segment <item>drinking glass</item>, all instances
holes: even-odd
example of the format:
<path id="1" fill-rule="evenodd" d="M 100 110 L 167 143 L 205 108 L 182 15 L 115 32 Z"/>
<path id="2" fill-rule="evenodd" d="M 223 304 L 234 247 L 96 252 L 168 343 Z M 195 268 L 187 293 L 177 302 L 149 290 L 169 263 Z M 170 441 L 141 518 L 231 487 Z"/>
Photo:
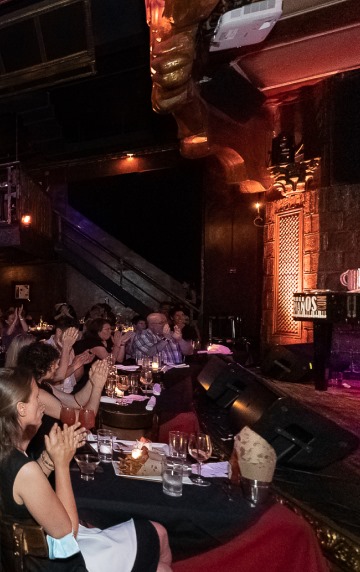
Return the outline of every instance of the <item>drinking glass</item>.
<path id="1" fill-rule="evenodd" d="M 99 429 L 97 432 L 98 455 L 101 462 L 111 462 L 113 457 L 113 434 L 111 430 L 105 429 Z"/>
<path id="2" fill-rule="evenodd" d="M 95 414 L 94 410 L 90 409 L 82 408 L 79 411 L 79 420 L 82 426 L 87 430 L 87 434 L 90 433 L 90 429 L 92 429 L 95 425 Z"/>
<path id="3" fill-rule="evenodd" d="M 192 433 L 189 437 L 188 450 L 189 454 L 197 461 L 198 465 L 198 476 L 192 480 L 194 484 L 200 486 L 209 486 L 211 482 L 202 479 L 201 474 L 201 466 L 203 462 L 210 458 L 212 451 L 212 446 L 211 441 L 209 435 L 202 433 L 198 433 L 194 434 Z"/>
<path id="4" fill-rule="evenodd" d="M 138 385 L 139 381 L 138 376 L 137 374 L 131 374 L 130 377 L 130 385 L 131 393 L 133 394 L 137 394 L 138 392 Z"/>
<path id="5" fill-rule="evenodd" d="M 114 397 L 115 390 L 116 386 L 117 377 L 116 372 L 114 373 L 111 371 L 109 371 L 107 379 L 105 383 L 105 392 L 108 397 Z"/>
<path id="6" fill-rule="evenodd" d="M 69 426 L 75 424 L 76 420 L 76 412 L 75 408 L 70 407 L 63 405 L 61 405 L 60 417 L 60 421 L 64 424 L 65 423 Z"/>
<path id="7" fill-rule="evenodd" d="M 140 381 L 144 386 L 144 392 L 148 392 L 149 385 L 151 385 L 153 377 L 152 378 L 152 373 L 150 370 L 146 370 L 140 374 Z"/>
<path id="8" fill-rule="evenodd" d="M 188 434 L 184 432 L 178 431 L 169 431 L 169 452 L 171 457 L 177 457 L 185 461 L 187 454 L 188 438 Z"/>
<path id="9" fill-rule="evenodd" d="M 117 380 L 116 385 L 118 391 L 121 392 L 121 399 L 119 403 L 119 405 L 123 406 L 127 406 L 129 404 L 123 401 L 124 392 L 128 390 L 130 383 L 128 376 L 124 375 L 120 375 Z"/>
<path id="10" fill-rule="evenodd" d="M 98 456 L 94 454 L 79 454 L 74 457 L 79 467 L 81 474 L 81 479 L 86 481 L 90 481 L 94 480 L 94 475 L 97 465 L 101 462 Z"/>
<path id="11" fill-rule="evenodd" d="M 181 461 L 175 461 L 172 459 L 166 459 L 163 469 L 162 476 L 162 488 L 164 493 L 170 496 L 177 497 L 182 496 L 183 488 L 183 466 Z"/>

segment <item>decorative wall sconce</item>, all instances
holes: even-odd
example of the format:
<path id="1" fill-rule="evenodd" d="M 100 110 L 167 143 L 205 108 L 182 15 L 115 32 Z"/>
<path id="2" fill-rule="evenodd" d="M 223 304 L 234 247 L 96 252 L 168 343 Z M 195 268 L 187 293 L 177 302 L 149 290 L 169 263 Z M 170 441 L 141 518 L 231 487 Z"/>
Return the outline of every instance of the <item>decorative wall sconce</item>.
<path id="1" fill-rule="evenodd" d="M 315 158 L 308 160 L 294 163 L 275 165 L 268 168 L 268 170 L 271 175 L 273 182 L 270 188 L 271 190 L 276 189 L 280 191 L 283 197 L 288 197 L 308 190 L 309 185 L 314 179 L 315 174 L 319 168 L 321 159 L 319 158 Z"/>
<path id="2" fill-rule="evenodd" d="M 24 228 L 28 228 L 31 226 L 32 222 L 32 218 L 30 214 L 23 214 L 21 218 L 21 223 Z"/>
<path id="3" fill-rule="evenodd" d="M 254 219 L 253 224 L 258 227 L 263 227 L 265 223 L 263 218 L 260 213 L 261 203 L 258 202 L 254 205 L 257 212 L 256 216 Z"/>

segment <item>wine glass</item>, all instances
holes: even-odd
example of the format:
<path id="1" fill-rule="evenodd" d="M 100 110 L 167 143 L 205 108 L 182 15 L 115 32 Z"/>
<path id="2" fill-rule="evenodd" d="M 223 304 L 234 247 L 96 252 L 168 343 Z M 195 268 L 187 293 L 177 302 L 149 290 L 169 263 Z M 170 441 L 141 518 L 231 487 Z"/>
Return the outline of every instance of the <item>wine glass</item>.
<path id="1" fill-rule="evenodd" d="M 105 391 L 107 396 L 110 397 L 114 397 L 114 395 L 117 383 L 117 378 L 116 371 L 114 371 L 110 370 L 106 381 L 105 384 Z"/>
<path id="2" fill-rule="evenodd" d="M 148 389 L 149 385 L 151 385 L 153 377 L 152 376 L 152 372 L 149 370 L 144 370 L 140 375 L 140 381 L 144 386 L 144 392 L 148 393 Z"/>
<path id="3" fill-rule="evenodd" d="M 60 416 L 60 420 L 63 424 L 65 423 L 69 426 L 75 424 L 76 420 L 76 412 L 75 408 L 70 407 L 63 405 L 61 405 Z"/>
<path id="4" fill-rule="evenodd" d="M 197 461 L 198 465 L 198 476 L 193 479 L 193 484 L 201 486 L 209 486 L 210 482 L 202 479 L 201 474 L 201 466 L 203 462 L 210 458 L 212 451 L 212 446 L 211 441 L 209 435 L 202 433 L 192 433 L 189 438 L 188 447 L 188 451 L 190 455 Z"/>
<path id="5" fill-rule="evenodd" d="M 82 408 L 79 411 L 79 420 L 81 424 L 87 431 L 87 437 L 90 432 L 90 428 L 91 430 L 95 425 L 95 414 L 94 410 L 90 409 Z"/>
<path id="6" fill-rule="evenodd" d="M 128 389 L 130 385 L 130 382 L 128 377 L 124 375 L 120 375 L 117 380 L 116 385 L 118 393 L 121 393 L 121 399 L 119 403 L 119 405 L 123 406 L 127 406 L 129 404 L 125 402 L 124 401 L 123 399 L 124 393 Z"/>

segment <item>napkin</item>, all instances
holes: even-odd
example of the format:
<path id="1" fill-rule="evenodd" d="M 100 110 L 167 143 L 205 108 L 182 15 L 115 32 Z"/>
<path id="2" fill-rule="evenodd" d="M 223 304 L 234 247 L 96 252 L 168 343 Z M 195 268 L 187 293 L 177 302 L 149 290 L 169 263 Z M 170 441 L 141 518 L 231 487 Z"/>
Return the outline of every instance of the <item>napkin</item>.
<path id="1" fill-rule="evenodd" d="M 166 364 L 165 364 L 161 370 L 161 371 L 165 372 L 173 368 L 187 368 L 191 367 L 187 364 L 183 363 L 180 364 L 168 363 Z"/>
<path id="2" fill-rule="evenodd" d="M 272 482 L 276 464 L 276 453 L 272 446 L 263 438 L 248 427 L 246 425 L 236 437 L 235 435 L 234 448 L 240 470 L 241 476 L 253 480 L 258 480 L 264 482 Z"/>
<path id="3" fill-rule="evenodd" d="M 138 365 L 130 365 L 126 366 L 126 365 L 117 364 L 116 367 L 116 369 L 118 369 L 126 371 L 136 371 L 140 368 L 139 367 Z"/>
<path id="4" fill-rule="evenodd" d="M 100 402 L 105 403 L 111 403 L 116 404 L 117 400 L 117 399 L 111 397 L 105 396 L 101 396 L 100 401 Z"/>
<path id="5" fill-rule="evenodd" d="M 134 401 L 143 401 L 149 399 L 147 396 L 132 394 L 131 395 L 123 397 L 123 401 L 129 404 L 130 404 Z M 116 398 L 114 398 L 106 396 L 101 396 L 100 400 L 102 403 L 106 403 L 119 404 L 120 400 L 122 399 Z"/>
<path id="6" fill-rule="evenodd" d="M 159 396 L 161 393 L 161 388 L 160 384 L 155 383 L 153 386 L 153 395 Z"/>
<path id="7" fill-rule="evenodd" d="M 210 354 L 215 353 L 220 354 L 229 355 L 233 353 L 227 346 L 225 346 L 218 344 L 211 344 L 208 348 L 207 353 Z"/>
<path id="8" fill-rule="evenodd" d="M 148 404 L 147 404 L 145 409 L 149 411 L 152 411 L 156 404 L 156 399 L 153 395 L 149 400 Z"/>
<path id="9" fill-rule="evenodd" d="M 207 477 L 222 477 L 224 478 L 228 477 L 229 467 L 229 463 L 226 461 L 222 461 L 224 462 L 210 463 L 203 464 L 201 468 L 201 472 L 202 476 Z M 192 469 L 192 473 L 197 474 L 198 470 L 198 465 L 193 463 L 191 467 Z"/>

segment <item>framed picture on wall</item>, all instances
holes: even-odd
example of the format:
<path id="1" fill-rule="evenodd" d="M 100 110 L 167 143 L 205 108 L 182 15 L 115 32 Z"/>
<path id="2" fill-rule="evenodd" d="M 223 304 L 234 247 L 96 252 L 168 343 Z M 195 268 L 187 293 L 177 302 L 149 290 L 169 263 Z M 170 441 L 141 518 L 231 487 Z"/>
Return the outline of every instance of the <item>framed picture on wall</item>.
<path id="1" fill-rule="evenodd" d="M 28 283 L 24 283 L 20 282 L 18 283 L 14 283 L 14 296 L 15 300 L 25 300 L 30 301 L 30 284 Z"/>

